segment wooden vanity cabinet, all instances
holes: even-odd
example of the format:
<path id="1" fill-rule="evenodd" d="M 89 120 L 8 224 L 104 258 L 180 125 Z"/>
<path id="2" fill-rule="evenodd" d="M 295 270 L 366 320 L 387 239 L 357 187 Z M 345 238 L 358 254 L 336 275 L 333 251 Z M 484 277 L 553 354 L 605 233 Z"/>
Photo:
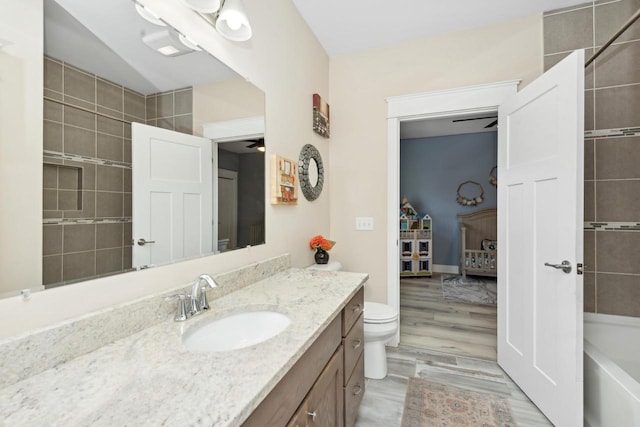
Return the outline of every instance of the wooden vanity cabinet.
<path id="1" fill-rule="evenodd" d="M 341 344 L 338 349 L 315 383 L 289 423 L 287 427 L 343 427 L 343 422 L 344 405 L 343 396 L 343 348 Z"/>
<path id="2" fill-rule="evenodd" d="M 343 311 L 343 319 L 342 344 L 344 348 L 344 374 L 343 378 L 344 412 L 344 427 L 350 427 L 354 426 L 358 415 L 358 410 L 364 394 L 365 389 L 364 366 L 364 287 L 358 292 L 345 307 Z"/>
<path id="3" fill-rule="evenodd" d="M 253 412 L 241 426 L 246 427 L 283 426 L 292 427 L 352 427 L 355 423 L 364 390 L 364 346 L 363 325 L 364 291 L 362 287 L 358 292 L 298 361 Z"/>

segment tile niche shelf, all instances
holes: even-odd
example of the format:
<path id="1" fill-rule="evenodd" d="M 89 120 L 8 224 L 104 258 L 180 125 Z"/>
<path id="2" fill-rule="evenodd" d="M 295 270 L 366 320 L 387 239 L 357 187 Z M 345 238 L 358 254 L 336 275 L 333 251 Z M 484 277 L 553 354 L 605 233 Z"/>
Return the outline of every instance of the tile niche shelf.
<path id="1" fill-rule="evenodd" d="M 432 220 L 430 216 L 426 214 L 419 214 L 409 217 L 405 215 L 400 215 L 400 229 L 399 233 L 400 249 L 400 276 L 404 277 L 421 276 L 432 276 L 432 254 L 433 250 L 432 237 Z"/>

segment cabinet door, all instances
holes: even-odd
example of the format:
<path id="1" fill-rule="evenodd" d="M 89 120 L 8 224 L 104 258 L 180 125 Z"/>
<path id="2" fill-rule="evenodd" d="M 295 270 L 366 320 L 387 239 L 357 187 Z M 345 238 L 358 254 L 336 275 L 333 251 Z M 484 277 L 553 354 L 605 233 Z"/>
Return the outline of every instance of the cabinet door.
<path id="1" fill-rule="evenodd" d="M 313 427 L 342 427 L 344 410 L 343 403 L 343 347 L 341 345 L 328 364 L 309 393 L 306 400 L 307 416 L 308 426 Z"/>

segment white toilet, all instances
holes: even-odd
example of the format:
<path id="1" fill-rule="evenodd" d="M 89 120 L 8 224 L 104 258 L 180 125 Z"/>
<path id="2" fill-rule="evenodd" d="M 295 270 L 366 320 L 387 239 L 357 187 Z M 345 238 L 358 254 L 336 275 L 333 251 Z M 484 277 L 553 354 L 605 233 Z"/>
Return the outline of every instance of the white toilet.
<path id="1" fill-rule="evenodd" d="M 365 365 L 365 377 L 372 379 L 381 379 L 387 376 L 387 366 L 385 345 L 396 333 L 398 326 L 398 313 L 394 308 L 388 305 L 379 303 L 365 301 L 364 306 L 364 321 L 365 357 L 364 361 Z M 326 264 L 315 264 L 308 267 L 308 269 L 326 271 L 337 271 L 341 269 L 341 264 L 336 261 L 332 261 Z"/>

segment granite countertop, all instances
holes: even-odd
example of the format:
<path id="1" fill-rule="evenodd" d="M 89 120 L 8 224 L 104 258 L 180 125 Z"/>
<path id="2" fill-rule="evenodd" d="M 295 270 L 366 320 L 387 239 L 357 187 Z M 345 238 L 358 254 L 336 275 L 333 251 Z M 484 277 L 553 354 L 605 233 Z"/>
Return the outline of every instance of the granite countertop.
<path id="1" fill-rule="evenodd" d="M 0 425 L 41 426 L 165 426 L 236 426 L 242 423 L 315 340 L 368 278 L 367 274 L 289 269 L 210 302 L 211 310 L 184 322 L 165 321 L 14 384 L 0 390 Z M 288 315 L 292 322 L 286 330 L 269 340 L 248 348 L 218 353 L 197 353 L 188 351 L 181 343 L 181 334 L 196 324 L 236 312 L 269 309 Z"/>

